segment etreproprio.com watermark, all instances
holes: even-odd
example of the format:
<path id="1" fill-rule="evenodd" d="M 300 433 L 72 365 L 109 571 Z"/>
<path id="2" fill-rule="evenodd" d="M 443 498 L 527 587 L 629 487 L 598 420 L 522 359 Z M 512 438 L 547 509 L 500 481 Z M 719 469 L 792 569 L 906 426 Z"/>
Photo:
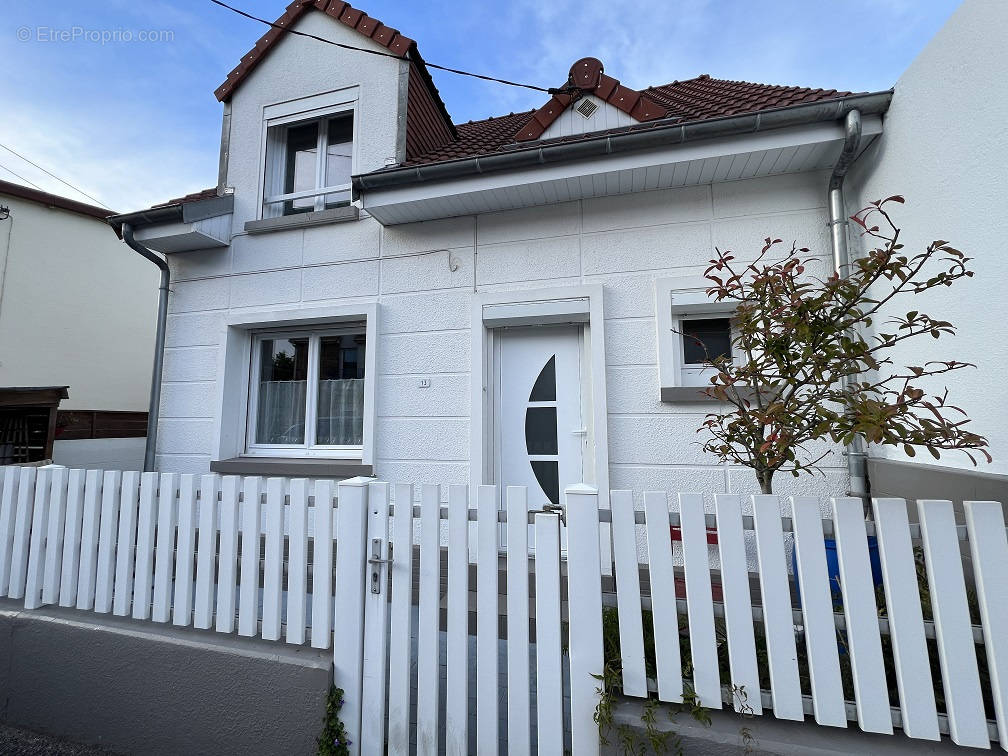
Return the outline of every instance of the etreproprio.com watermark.
<path id="1" fill-rule="evenodd" d="M 114 28 L 89 28 L 77 25 L 62 28 L 43 26 L 23 26 L 17 29 L 16 34 L 17 39 L 22 42 L 57 43 L 89 43 L 100 44 L 137 43 L 161 43 L 174 41 L 174 30 L 153 30 Z"/>

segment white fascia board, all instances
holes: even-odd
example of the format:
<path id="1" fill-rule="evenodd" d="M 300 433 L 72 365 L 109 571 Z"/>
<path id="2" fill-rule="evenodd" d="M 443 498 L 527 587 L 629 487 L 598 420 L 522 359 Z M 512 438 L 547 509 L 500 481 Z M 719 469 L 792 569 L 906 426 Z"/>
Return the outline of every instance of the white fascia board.
<path id="1" fill-rule="evenodd" d="M 382 208 L 418 202 L 462 196 L 489 191 L 498 191 L 530 184 L 591 176 L 611 172 L 682 163 L 714 157 L 745 154 L 774 149 L 834 142 L 841 143 L 844 138 L 844 126 L 838 122 L 825 122 L 759 132 L 748 135 L 722 137 L 677 144 L 656 149 L 613 154 L 588 160 L 541 165 L 533 169 L 495 172 L 488 174 L 379 190 L 367 190 L 362 193 L 363 207 L 380 220 Z M 864 139 L 882 132 L 882 122 L 880 116 L 868 116 L 863 119 L 862 132 Z"/>

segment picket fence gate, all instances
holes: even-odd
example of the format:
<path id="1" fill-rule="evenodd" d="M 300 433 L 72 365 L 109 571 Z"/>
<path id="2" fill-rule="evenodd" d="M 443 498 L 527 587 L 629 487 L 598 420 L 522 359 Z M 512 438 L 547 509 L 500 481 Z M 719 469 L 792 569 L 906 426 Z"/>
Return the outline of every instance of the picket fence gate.
<path id="1" fill-rule="evenodd" d="M 965 502 L 966 527 L 958 526 L 951 501 L 918 501 L 919 524 L 910 523 L 903 499 L 875 499 L 868 523 L 860 499 L 834 498 L 831 519 L 822 520 L 818 499 L 794 497 L 785 516 L 778 497 L 718 495 L 709 514 L 702 495 L 681 493 L 673 510 L 666 492 L 645 491 L 640 511 L 630 491 L 611 491 L 607 508 L 587 485 L 567 488 L 564 509 L 529 512 L 524 488 L 508 487 L 502 506 L 495 486 L 479 486 L 472 503 L 467 486 L 395 485 L 361 478 L 340 482 L 294 479 L 7 467 L 0 479 L 0 595 L 23 600 L 26 609 L 55 605 L 333 649 L 335 683 L 346 691 L 343 717 L 357 752 L 407 754 L 413 740 L 419 753 L 530 753 L 598 753 L 599 735 L 594 719 L 603 662 L 603 612 L 617 609 L 624 696 L 679 702 L 692 693 L 703 706 L 801 721 L 808 713 L 820 724 L 888 734 L 898 725 L 909 737 L 936 740 L 944 731 L 960 746 L 1008 745 L 1008 596 L 1008 542 L 1002 508 L 998 502 Z M 877 603 L 869 556 L 869 535 L 877 538 L 885 596 L 884 613 Z M 470 594 L 475 594 L 475 710 L 469 704 Z M 836 539 L 840 586 L 829 583 L 824 536 Z M 891 707 L 883 645 L 889 644 L 899 703 Z M 922 606 L 914 544 L 922 551 L 930 617 Z M 439 706 L 441 636 L 446 639 L 444 709 Z M 644 652 L 647 611 L 653 624 L 654 657 Z M 966 578 L 974 586 L 980 625 L 972 622 Z M 712 556 L 719 560 L 720 601 L 712 591 Z M 848 667 L 853 700 L 845 700 L 841 659 Z M 787 548 L 793 537 L 797 575 L 789 576 Z M 499 632 L 499 595 L 504 595 L 505 637 Z M 723 676 L 717 655 L 726 645 L 729 673 Z M 754 569 L 760 599 L 752 601 L 750 575 Z M 607 573 L 615 576 L 615 588 L 603 592 Z M 938 673 L 932 678 L 931 652 L 938 656 Z M 565 706 L 564 669 L 569 679 L 569 704 Z M 689 668 L 680 637 L 689 638 Z M 669 526 L 675 527 L 682 546 L 674 546 Z M 765 642 L 765 659 L 757 651 L 757 637 Z M 961 542 L 969 541 L 967 572 Z M 685 598 L 674 588 L 683 574 Z M 417 652 L 411 650 L 415 616 Z M 446 551 L 447 579 L 440 572 Z"/>

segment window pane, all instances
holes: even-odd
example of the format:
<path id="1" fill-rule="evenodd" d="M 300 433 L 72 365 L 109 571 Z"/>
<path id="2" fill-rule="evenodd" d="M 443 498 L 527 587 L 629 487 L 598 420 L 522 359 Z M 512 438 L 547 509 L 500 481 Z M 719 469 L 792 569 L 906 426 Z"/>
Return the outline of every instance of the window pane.
<path id="1" fill-rule="evenodd" d="M 698 364 L 724 356 L 731 357 L 731 343 L 730 318 L 715 318 L 713 319 L 692 319 L 682 321 L 683 343 L 683 355 L 685 364 Z"/>
<path id="2" fill-rule="evenodd" d="M 265 339 L 260 342 L 260 371 L 255 441 L 260 444 L 279 445 L 304 444 L 308 354 L 308 338 L 281 339 Z"/>
<path id="3" fill-rule="evenodd" d="M 529 402 L 540 401 L 556 401 L 555 355 L 550 358 L 550 359 L 537 378 L 529 398 Z"/>
<path id="4" fill-rule="evenodd" d="M 353 126 L 352 115 L 349 114 L 328 120 L 325 186 L 337 186 L 349 184 L 352 170 L 352 132 Z M 349 203 L 351 195 L 349 191 L 326 194 L 326 206 L 331 207 Z"/>
<path id="5" fill-rule="evenodd" d="M 525 425 L 526 446 L 528 455 L 553 455 L 558 454 L 557 428 L 557 407 L 531 407 L 526 410 Z"/>
<path id="6" fill-rule="evenodd" d="M 361 445 L 363 441 L 365 334 L 349 334 L 320 338 L 319 367 L 318 405 L 316 443 L 322 445 Z"/>
<path id="7" fill-rule="evenodd" d="M 531 461 L 531 466 L 534 474 L 542 490 L 552 504 L 559 505 L 560 500 L 559 489 L 559 483 L 558 462 L 554 461 Z"/>
<path id="8" fill-rule="evenodd" d="M 318 123 L 310 123 L 302 125 L 289 127 L 287 131 L 284 193 L 296 192 L 316 189 Z M 314 210 L 315 200 L 312 196 L 287 202 L 285 206 L 285 214 Z"/>

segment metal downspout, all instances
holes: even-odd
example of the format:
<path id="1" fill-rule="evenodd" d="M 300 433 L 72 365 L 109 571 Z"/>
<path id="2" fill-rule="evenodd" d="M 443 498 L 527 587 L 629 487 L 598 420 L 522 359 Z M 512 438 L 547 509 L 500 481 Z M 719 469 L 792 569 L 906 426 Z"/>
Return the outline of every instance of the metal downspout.
<path id="1" fill-rule="evenodd" d="M 149 404 L 147 432 L 144 459 L 144 472 L 155 471 L 155 455 L 158 425 L 167 313 L 170 278 L 170 270 L 164 259 L 135 240 L 132 226 L 125 222 L 122 226 L 122 239 L 129 247 L 157 266 L 160 271 L 159 298 L 155 347 Z"/>
<path id="2" fill-rule="evenodd" d="M 845 177 L 856 156 L 861 141 L 862 129 L 861 112 L 857 109 L 852 109 L 846 114 L 844 144 L 833 170 L 829 183 L 828 196 L 828 208 L 834 266 L 840 276 L 849 276 L 850 260 L 848 246 L 848 222 L 843 190 Z M 849 495 L 866 498 L 869 492 L 866 470 L 866 453 L 863 441 L 859 436 L 855 436 L 851 444 L 847 446 L 846 453 L 850 484 Z M 845 388 L 857 381 L 856 376 L 848 376 L 844 381 Z"/>

